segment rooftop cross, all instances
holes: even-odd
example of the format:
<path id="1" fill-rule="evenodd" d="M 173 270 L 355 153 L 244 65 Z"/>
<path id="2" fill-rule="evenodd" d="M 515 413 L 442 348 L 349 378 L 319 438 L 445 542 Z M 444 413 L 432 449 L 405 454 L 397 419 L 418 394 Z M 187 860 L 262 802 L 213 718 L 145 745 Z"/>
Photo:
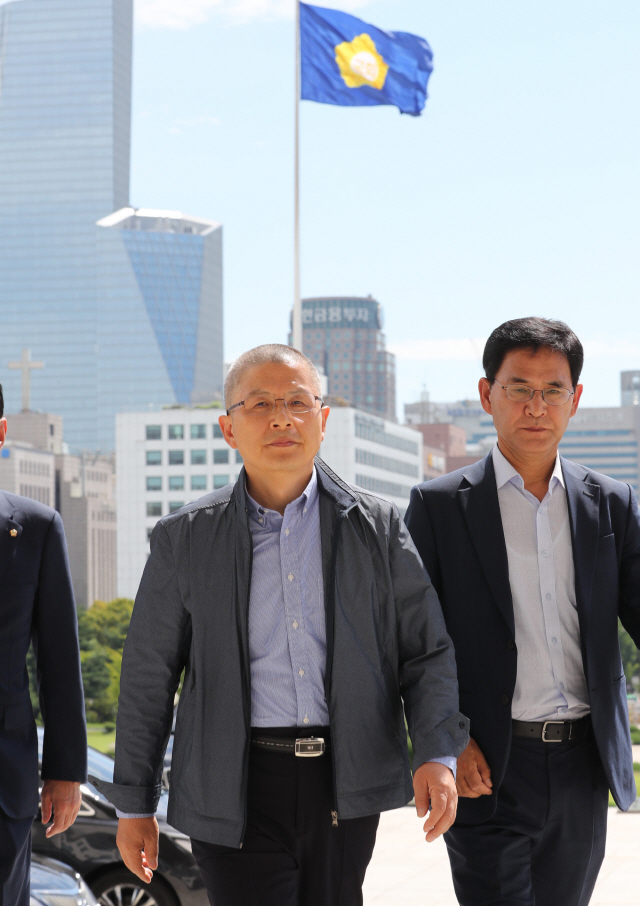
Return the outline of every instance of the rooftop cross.
<path id="1" fill-rule="evenodd" d="M 22 411 L 29 411 L 31 399 L 31 370 L 44 368 L 44 362 L 31 361 L 31 351 L 23 348 L 21 361 L 17 362 L 8 362 L 9 369 L 22 371 Z"/>

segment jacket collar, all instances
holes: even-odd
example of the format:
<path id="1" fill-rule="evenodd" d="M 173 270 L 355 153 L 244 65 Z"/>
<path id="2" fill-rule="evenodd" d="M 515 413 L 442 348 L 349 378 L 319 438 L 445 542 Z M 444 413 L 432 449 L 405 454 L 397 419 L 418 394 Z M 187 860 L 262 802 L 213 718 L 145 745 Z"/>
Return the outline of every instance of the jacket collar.
<path id="1" fill-rule="evenodd" d="M 592 481 L 589 471 L 583 466 L 561 457 L 561 463 L 566 484 L 576 584 L 576 600 L 579 612 L 586 622 L 590 612 L 593 583 L 600 529 L 599 520 L 600 486 Z"/>
<path id="2" fill-rule="evenodd" d="M 482 460 L 470 466 L 463 471 L 463 480 L 458 488 L 457 495 L 461 505 L 480 564 L 497 606 L 507 623 L 514 639 L 515 631 L 512 597 L 509 579 L 507 554 L 498 499 L 496 479 L 491 452 Z"/>
<path id="3" fill-rule="evenodd" d="M 318 455 L 315 460 L 318 488 L 319 492 L 327 496 L 342 510 L 347 510 L 354 506 L 359 500 L 357 492 L 336 475 Z M 239 512 L 248 511 L 249 500 L 246 488 L 246 472 L 243 466 L 233 489 L 233 496 Z"/>

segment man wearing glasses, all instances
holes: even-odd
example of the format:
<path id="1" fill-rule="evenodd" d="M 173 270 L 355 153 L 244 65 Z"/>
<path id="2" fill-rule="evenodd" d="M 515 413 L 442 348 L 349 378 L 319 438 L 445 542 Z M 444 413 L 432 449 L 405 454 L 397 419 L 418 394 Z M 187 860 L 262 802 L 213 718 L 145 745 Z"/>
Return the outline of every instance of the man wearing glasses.
<path id="1" fill-rule="evenodd" d="M 155 528 L 124 651 L 113 785 L 96 782 L 120 811 L 118 845 L 127 867 L 148 882 L 157 863 L 158 827 L 153 816 L 160 792 L 163 755 L 171 726 L 174 695 L 185 670 L 175 730 L 168 821 L 188 835 L 210 899 L 215 906 L 355 906 L 362 903 L 361 885 L 374 845 L 380 811 L 405 805 L 414 792 L 419 817 L 429 816 L 423 826 L 429 842 L 449 828 L 456 814 L 455 758 L 468 743 L 468 722 L 458 711 L 455 661 L 438 601 L 395 506 L 343 482 L 317 457 L 330 410 L 322 404 L 319 374 L 308 358 L 290 347 L 269 344 L 245 353 L 230 367 L 225 384 L 227 412 L 219 421 L 228 445 L 240 451 L 245 465 L 238 481 L 161 520 Z M 403 703 L 414 747 L 413 788 L 409 771 Z"/>
<path id="2" fill-rule="evenodd" d="M 498 443 L 483 461 L 414 488 L 406 522 L 439 596 L 456 651 L 462 711 L 471 718 L 471 741 L 458 761 L 457 783 L 460 799 L 457 821 L 446 836 L 458 902 L 464 906 L 584 906 L 589 902 L 604 854 L 609 788 L 620 808 L 627 809 L 635 798 L 625 683 L 618 641 L 618 616 L 637 644 L 640 640 L 640 520 L 636 496 L 630 486 L 558 456 L 558 446 L 581 398 L 582 345 L 563 322 L 528 318 L 506 322 L 492 332 L 482 356 L 485 376 L 478 382 L 482 407 L 493 417 Z"/>

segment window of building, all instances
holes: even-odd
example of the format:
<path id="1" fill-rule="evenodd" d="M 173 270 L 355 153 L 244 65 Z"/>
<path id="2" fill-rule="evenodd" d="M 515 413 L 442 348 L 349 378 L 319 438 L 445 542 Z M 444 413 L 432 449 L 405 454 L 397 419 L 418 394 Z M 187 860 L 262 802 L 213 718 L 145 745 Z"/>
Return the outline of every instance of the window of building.
<path id="1" fill-rule="evenodd" d="M 184 440 L 184 425 L 169 425 L 168 432 L 169 440 Z"/>
<path id="2" fill-rule="evenodd" d="M 147 517 L 160 517 L 162 514 L 162 506 L 160 502 L 147 502 L 146 507 L 146 511 Z"/>
<path id="3" fill-rule="evenodd" d="M 202 424 L 192 424 L 190 427 L 190 435 L 192 440 L 197 439 L 206 439 L 206 425 Z"/>
<path id="4" fill-rule="evenodd" d="M 206 490 L 206 475 L 192 475 L 191 478 L 191 490 Z"/>
<path id="5" fill-rule="evenodd" d="M 185 504 L 181 501 L 169 501 L 169 513 L 173 513 L 182 508 Z"/>
<path id="6" fill-rule="evenodd" d="M 191 465 L 202 465 L 206 464 L 206 450 L 191 450 Z"/>
<path id="7" fill-rule="evenodd" d="M 169 476 L 169 490 L 172 491 L 180 490 L 184 490 L 184 476 Z"/>
<path id="8" fill-rule="evenodd" d="M 238 464 L 242 464 L 243 460 L 239 450 L 235 450 L 235 462 Z"/>
<path id="9" fill-rule="evenodd" d="M 219 424 L 215 423 L 213 425 L 213 435 L 214 439 L 222 439 L 223 437 L 223 433 L 221 429 Z"/>
<path id="10" fill-rule="evenodd" d="M 157 466 L 161 465 L 161 451 L 146 451 L 146 466 Z"/>
<path id="11" fill-rule="evenodd" d="M 160 440 L 162 437 L 162 430 L 160 425 L 146 425 L 146 440 Z"/>
<path id="12" fill-rule="evenodd" d="M 146 487 L 147 491 L 160 491 L 162 488 L 162 480 L 161 476 L 148 476 L 146 479 Z"/>
<path id="13" fill-rule="evenodd" d="M 229 475 L 215 475 L 214 478 L 214 489 L 218 489 L 223 487 L 229 484 Z"/>
<path id="14" fill-rule="evenodd" d="M 169 450 L 169 465 L 184 465 L 184 451 L 180 450 Z"/>
<path id="15" fill-rule="evenodd" d="M 229 461 L 229 451 L 230 450 L 226 449 L 213 450 L 213 460 L 214 464 L 227 464 Z"/>

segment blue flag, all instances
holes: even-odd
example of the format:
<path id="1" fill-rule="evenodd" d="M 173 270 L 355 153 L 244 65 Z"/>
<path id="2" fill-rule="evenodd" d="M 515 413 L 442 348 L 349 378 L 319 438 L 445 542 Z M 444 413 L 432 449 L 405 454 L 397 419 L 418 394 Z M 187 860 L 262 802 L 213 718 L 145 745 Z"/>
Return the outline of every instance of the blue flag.
<path id="1" fill-rule="evenodd" d="M 427 83 L 432 70 L 432 52 L 426 40 L 408 33 L 383 31 L 343 12 L 300 3 L 301 57 L 302 99 L 342 106 L 395 105 L 401 112 L 416 116 L 422 112 L 427 98 Z"/>

